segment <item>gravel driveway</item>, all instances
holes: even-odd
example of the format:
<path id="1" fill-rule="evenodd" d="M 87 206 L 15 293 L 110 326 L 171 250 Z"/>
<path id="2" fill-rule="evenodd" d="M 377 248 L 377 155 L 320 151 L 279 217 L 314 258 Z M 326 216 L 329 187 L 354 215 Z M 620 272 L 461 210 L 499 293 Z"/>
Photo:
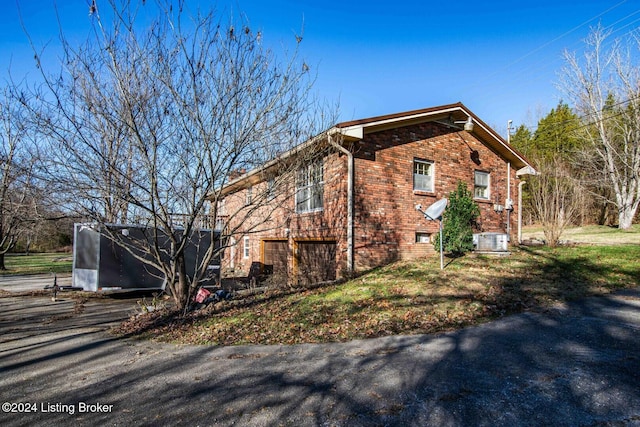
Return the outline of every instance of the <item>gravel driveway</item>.
<path id="1" fill-rule="evenodd" d="M 2 404 L 0 426 L 130 425 L 353 426 L 397 425 L 420 426 L 537 425 L 598 426 L 640 425 L 640 290 L 604 297 L 587 299 L 542 314 L 527 313 L 447 334 L 391 337 L 337 344 L 233 347 L 183 346 L 115 338 L 106 333 L 109 326 L 133 313 L 135 300 L 91 300 L 80 306 L 70 299 L 54 302 L 48 297 L 0 297 L 0 395 Z"/>

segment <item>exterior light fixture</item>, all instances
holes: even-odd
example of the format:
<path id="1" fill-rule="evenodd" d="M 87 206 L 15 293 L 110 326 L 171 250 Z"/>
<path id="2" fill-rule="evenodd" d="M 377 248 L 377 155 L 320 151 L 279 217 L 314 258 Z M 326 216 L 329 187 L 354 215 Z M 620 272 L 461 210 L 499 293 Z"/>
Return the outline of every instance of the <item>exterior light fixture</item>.
<path id="1" fill-rule="evenodd" d="M 464 130 L 470 132 L 472 132 L 474 128 L 474 124 L 470 115 L 467 120 L 464 124 Z"/>
<path id="2" fill-rule="evenodd" d="M 472 132 L 474 128 L 474 124 L 471 116 L 470 115 L 466 121 L 455 121 L 452 123 L 457 124 L 464 124 L 463 129 L 468 132 Z"/>

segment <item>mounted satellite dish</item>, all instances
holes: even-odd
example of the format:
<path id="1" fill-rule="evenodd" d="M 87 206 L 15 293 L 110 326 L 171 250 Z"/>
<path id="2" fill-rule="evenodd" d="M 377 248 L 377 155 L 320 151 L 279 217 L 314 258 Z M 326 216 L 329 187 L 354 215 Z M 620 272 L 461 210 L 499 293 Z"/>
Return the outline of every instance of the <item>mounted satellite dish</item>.
<path id="1" fill-rule="evenodd" d="M 428 220 L 432 220 L 441 219 L 443 213 L 446 208 L 448 201 L 446 198 L 444 198 L 437 201 L 430 206 L 424 213 Z"/>
<path id="2" fill-rule="evenodd" d="M 439 230 L 440 236 L 439 240 L 440 244 L 440 268 L 443 269 L 444 267 L 443 254 L 442 219 L 442 215 L 447 206 L 448 201 L 445 197 L 431 204 L 427 210 L 423 212 L 421 205 L 416 205 L 416 209 L 422 213 L 426 219 L 433 221 L 434 220 L 439 220 Z"/>

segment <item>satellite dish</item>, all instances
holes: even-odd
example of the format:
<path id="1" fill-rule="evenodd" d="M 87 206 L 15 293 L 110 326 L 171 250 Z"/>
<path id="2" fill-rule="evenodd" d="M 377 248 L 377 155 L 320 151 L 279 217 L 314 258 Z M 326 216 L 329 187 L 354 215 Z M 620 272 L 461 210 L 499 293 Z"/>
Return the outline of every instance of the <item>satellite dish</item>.
<path id="1" fill-rule="evenodd" d="M 435 202 L 425 211 L 425 215 L 429 220 L 433 220 L 440 219 L 447 205 L 448 201 L 445 197 Z"/>

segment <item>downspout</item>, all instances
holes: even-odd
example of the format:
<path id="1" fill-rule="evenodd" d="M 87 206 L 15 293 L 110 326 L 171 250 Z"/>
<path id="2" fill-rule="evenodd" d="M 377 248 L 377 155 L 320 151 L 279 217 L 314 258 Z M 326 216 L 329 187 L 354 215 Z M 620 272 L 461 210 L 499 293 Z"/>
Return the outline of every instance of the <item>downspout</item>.
<path id="1" fill-rule="evenodd" d="M 347 272 L 354 272 L 354 255 L 353 222 L 354 178 L 354 158 L 351 152 L 340 144 L 334 141 L 331 134 L 327 134 L 329 144 L 333 146 L 347 156 L 347 171 L 348 175 L 347 184 Z"/>
<path id="2" fill-rule="evenodd" d="M 518 243 L 522 244 L 522 189 L 523 185 L 526 184 L 526 181 L 521 181 L 518 185 Z M 528 165 L 516 171 L 516 176 L 520 178 L 529 175 L 534 176 L 538 174 L 534 168 Z"/>
<path id="3" fill-rule="evenodd" d="M 511 234 L 510 216 L 513 209 L 513 203 L 511 199 L 511 193 L 510 189 L 511 183 L 511 164 L 509 161 L 507 164 L 507 198 L 505 202 L 507 213 L 507 222 L 506 226 L 507 236 L 507 241 L 510 243 L 511 239 L 510 232 Z"/>
<path id="4" fill-rule="evenodd" d="M 522 244 L 522 188 L 525 183 L 526 185 L 526 181 L 521 181 L 518 185 L 518 244 Z"/>

